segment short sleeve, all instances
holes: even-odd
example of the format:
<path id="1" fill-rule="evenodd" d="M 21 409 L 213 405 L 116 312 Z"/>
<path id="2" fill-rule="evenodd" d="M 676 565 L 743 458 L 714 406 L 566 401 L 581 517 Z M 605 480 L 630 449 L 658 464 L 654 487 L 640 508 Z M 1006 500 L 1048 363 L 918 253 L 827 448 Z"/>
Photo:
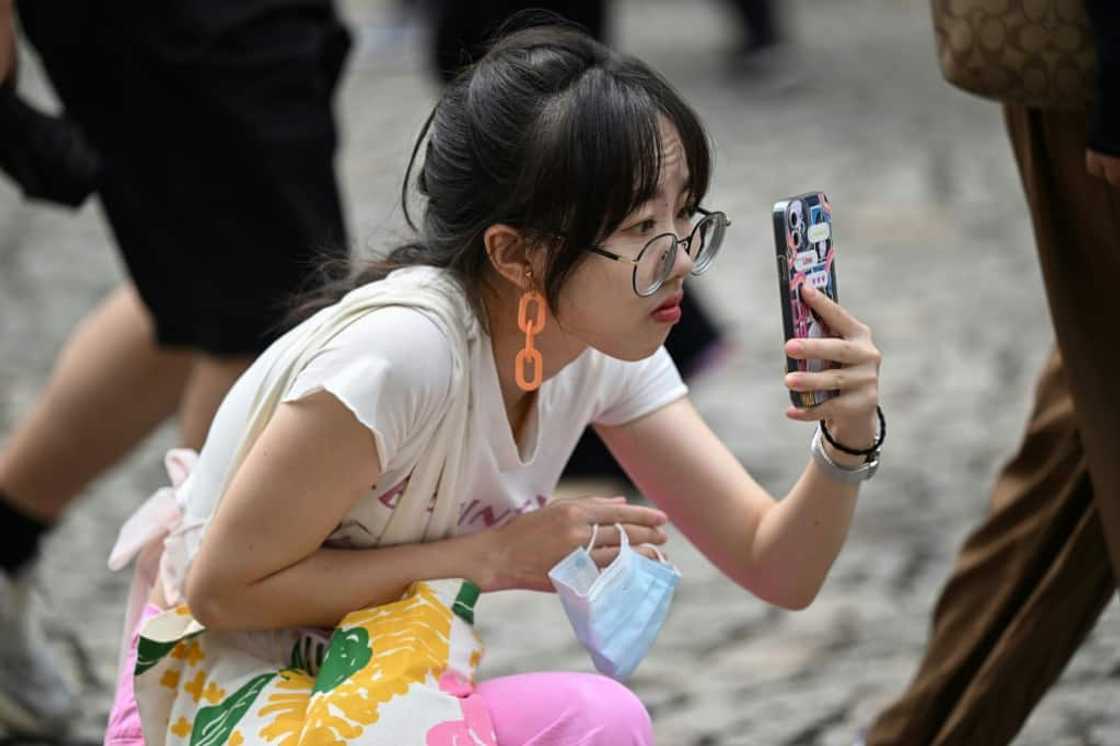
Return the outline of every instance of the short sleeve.
<path id="1" fill-rule="evenodd" d="M 285 402 L 295 401 L 320 391 L 327 391 L 340 401 L 374 437 L 382 470 L 387 470 L 423 428 L 437 419 L 449 396 L 452 373 L 451 345 L 436 324 L 421 312 L 403 307 L 388 307 L 370 313 L 341 332 L 299 372 L 283 398 Z"/>
<path id="2" fill-rule="evenodd" d="M 686 395 L 688 390 L 667 351 L 662 346 L 653 355 L 640 361 L 628 362 L 608 358 L 599 385 L 603 387 L 599 410 L 594 412 L 592 420 L 595 424 L 613 426 L 625 424 L 652 412 Z"/>

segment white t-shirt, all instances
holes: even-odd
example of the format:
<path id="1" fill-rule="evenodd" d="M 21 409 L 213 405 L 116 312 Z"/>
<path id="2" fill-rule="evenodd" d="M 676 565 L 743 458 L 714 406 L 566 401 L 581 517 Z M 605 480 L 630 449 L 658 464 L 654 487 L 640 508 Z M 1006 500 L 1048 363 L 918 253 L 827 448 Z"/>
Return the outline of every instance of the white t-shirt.
<path id="1" fill-rule="evenodd" d="M 514 440 L 501 395 L 490 340 L 484 336 L 471 367 L 472 400 L 478 404 L 469 412 L 465 486 L 456 533 L 465 534 L 502 524 L 515 516 L 546 504 L 578 439 L 588 424 L 618 425 L 637 419 L 685 395 L 688 391 L 664 347 L 643 361 L 623 362 L 590 348 L 541 386 L 518 443 Z M 363 548 L 376 546 L 392 509 L 436 426 L 449 397 L 452 361 L 450 344 L 436 324 L 419 310 L 390 306 L 371 312 L 345 329 L 297 375 L 282 401 L 293 401 L 324 390 L 337 397 L 373 435 L 382 466 L 382 477 L 353 507 L 325 543 L 332 546 Z M 251 411 L 254 395 L 282 344 L 283 337 L 246 371 L 220 406 L 185 493 L 187 518 L 205 521 L 212 514 Z"/>

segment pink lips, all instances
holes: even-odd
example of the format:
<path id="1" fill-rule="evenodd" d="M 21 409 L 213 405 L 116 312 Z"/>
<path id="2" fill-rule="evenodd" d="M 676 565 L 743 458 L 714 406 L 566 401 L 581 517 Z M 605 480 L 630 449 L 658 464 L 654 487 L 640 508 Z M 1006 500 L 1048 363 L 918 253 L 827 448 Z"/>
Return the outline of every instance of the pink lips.
<path id="1" fill-rule="evenodd" d="M 678 292 L 669 298 L 663 303 L 651 312 L 651 316 L 657 321 L 663 323 L 675 323 L 681 319 L 681 311 L 680 304 L 683 298 L 683 292 Z"/>

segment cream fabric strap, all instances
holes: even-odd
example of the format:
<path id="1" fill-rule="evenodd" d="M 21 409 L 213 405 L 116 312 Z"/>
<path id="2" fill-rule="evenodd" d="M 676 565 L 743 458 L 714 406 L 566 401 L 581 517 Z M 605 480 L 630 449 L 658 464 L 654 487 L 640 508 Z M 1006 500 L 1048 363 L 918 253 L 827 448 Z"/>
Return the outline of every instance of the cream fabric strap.
<path id="1" fill-rule="evenodd" d="M 295 328 L 283 342 L 284 350 L 266 374 L 254 402 L 252 412 L 222 488 L 222 495 L 297 375 L 332 338 L 367 313 L 388 306 L 409 306 L 427 314 L 441 329 L 452 344 L 453 369 L 448 408 L 444 412 L 430 447 L 424 450 L 379 542 L 383 545 L 436 540 L 450 535 L 457 519 L 463 479 L 462 448 L 457 446 L 466 440 L 470 402 L 470 359 L 480 350 L 477 321 L 463 294 L 443 272 L 427 266 L 397 270 L 383 281 L 365 285 Z M 191 560 L 209 522 L 209 516 L 185 520 L 187 495 L 197 454 L 181 448 L 168 452 L 165 462 L 172 485 L 157 490 L 122 526 L 108 563 L 115 572 L 137 559 L 128 605 L 119 665 L 123 665 L 130 638 L 154 585 L 159 582 L 164 598 L 173 605 L 183 602 L 182 589 Z"/>
<path id="2" fill-rule="evenodd" d="M 432 443 L 424 449 L 402 497 L 393 512 L 378 544 L 388 545 L 448 538 L 455 526 L 461 494 L 463 444 L 466 440 L 471 390 L 469 376 L 471 356 L 478 353 L 479 337 L 477 320 L 462 291 L 444 270 L 420 266 L 396 270 L 383 280 L 354 289 L 338 303 L 323 310 L 294 329 L 282 353 L 266 373 L 242 440 L 222 489 L 223 495 L 234 475 L 267 424 L 295 377 L 337 334 L 368 313 L 383 307 L 404 306 L 424 312 L 439 326 L 452 345 L 452 375 L 448 407 L 436 429 Z"/>

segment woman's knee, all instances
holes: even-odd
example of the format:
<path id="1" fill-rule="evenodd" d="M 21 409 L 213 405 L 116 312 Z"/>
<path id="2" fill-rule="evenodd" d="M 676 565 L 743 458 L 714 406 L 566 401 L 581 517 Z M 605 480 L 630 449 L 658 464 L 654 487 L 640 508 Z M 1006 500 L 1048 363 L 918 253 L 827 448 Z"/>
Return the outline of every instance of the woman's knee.
<path id="1" fill-rule="evenodd" d="M 653 743 L 652 726 L 649 715 L 639 699 L 626 687 L 604 676 L 569 672 L 536 672 L 502 677 L 479 683 L 477 691 L 488 707 L 500 744 L 542 743 L 587 746 L 647 746 Z"/>
<path id="2" fill-rule="evenodd" d="M 572 717 L 577 718 L 587 726 L 586 732 L 596 734 L 588 742 L 589 746 L 601 744 L 616 746 L 646 746 L 653 743 L 652 724 L 648 711 L 637 696 L 627 687 L 605 676 L 590 674 L 582 674 L 577 684 L 577 692 L 571 701 L 573 706 Z"/>

